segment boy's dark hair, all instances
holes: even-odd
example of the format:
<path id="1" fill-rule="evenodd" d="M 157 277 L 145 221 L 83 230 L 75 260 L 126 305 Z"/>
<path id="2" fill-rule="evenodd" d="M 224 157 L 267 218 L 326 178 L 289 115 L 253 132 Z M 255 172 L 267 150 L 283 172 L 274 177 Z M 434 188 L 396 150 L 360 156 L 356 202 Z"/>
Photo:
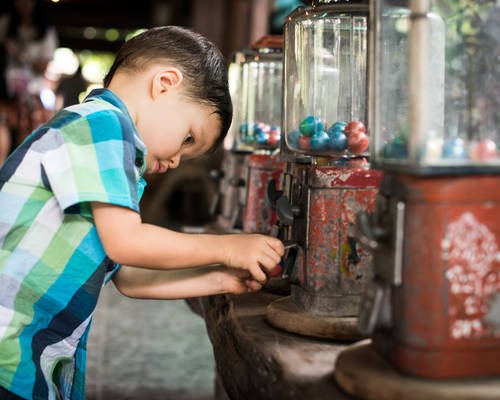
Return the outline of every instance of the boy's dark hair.
<path id="1" fill-rule="evenodd" d="M 232 105 L 228 85 L 227 68 L 226 63 L 221 53 L 216 46 L 203 36 L 187 29 L 176 26 L 165 26 L 150 29 L 136 36 L 124 43 L 118 52 L 111 68 L 104 80 L 104 87 L 108 87 L 115 73 L 121 69 L 132 71 L 138 71 L 156 61 L 165 60 L 171 63 L 182 72 L 186 83 L 185 90 L 186 95 L 191 99 L 214 107 L 221 120 L 221 132 L 212 150 L 216 148 L 224 139 L 231 123 L 232 115 Z"/>

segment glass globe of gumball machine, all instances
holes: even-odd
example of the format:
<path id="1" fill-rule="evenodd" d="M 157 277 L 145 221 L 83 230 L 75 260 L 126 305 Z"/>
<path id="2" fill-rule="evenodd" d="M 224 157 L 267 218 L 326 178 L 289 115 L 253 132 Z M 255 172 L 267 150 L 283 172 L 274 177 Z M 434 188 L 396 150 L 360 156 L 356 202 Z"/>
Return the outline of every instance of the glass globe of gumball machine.
<path id="1" fill-rule="evenodd" d="M 350 348 L 339 355 L 334 373 L 340 386 L 358 398 L 379 398 L 365 389 L 374 383 L 385 388 L 385 398 L 480 399 L 498 398 L 500 391 L 500 226 L 500 120 L 497 113 L 500 108 L 500 3 L 495 0 L 475 1 L 381 0 L 374 3 L 372 76 L 373 92 L 371 115 L 372 158 L 376 167 L 385 170 L 374 215 L 362 214 L 358 216 L 357 237 L 374 255 L 374 278 L 365 291 L 359 318 L 360 329 L 372 336 L 372 343 Z M 362 363 L 364 372 L 362 376 L 356 370 Z"/>
<path id="2" fill-rule="evenodd" d="M 240 140 L 239 129 L 242 123 L 242 111 L 243 73 L 242 66 L 248 58 L 253 58 L 255 54 L 251 49 L 245 49 L 234 54 L 228 68 L 228 76 L 229 86 L 233 107 L 233 119 L 227 135 L 224 141 L 224 150 L 220 170 L 211 170 L 210 175 L 219 186 L 211 207 L 211 213 L 216 221 L 207 229 L 219 232 L 237 231 L 242 229 L 242 207 L 244 203 L 246 188 L 247 164 L 252 148 Z"/>
<path id="3" fill-rule="evenodd" d="M 279 225 L 284 232 L 285 244 L 295 259 L 292 271 L 286 271 L 292 281 L 291 296 L 279 299 L 268 306 L 267 319 L 276 327 L 303 335 L 344 340 L 360 339 L 356 319 L 359 305 L 365 284 L 371 277 L 371 254 L 360 247 L 351 232 L 354 225 L 356 212 L 373 209 L 381 174 L 368 168 L 367 157 L 370 141 L 366 128 L 366 100 L 368 44 L 368 1 L 314 1 L 311 7 L 303 7 L 292 13 L 285 22 L 285 41 L 283 129 L 288 150 L 284 194 L 276 202 Z M 299 155 L 305 155 L 312 161 L 309 165 L 302 163 Z M 287 253 L 284 264 L 289 265 Z"/>
<path id="4" fill-rule="evenodd" d="M 279 35 L 269 35 L 262 38 L 252 45 L 253 55 L 246 58 L 242 66 L 241 115 L 240 124 L 238 128 L 238 140 L 247 147 L 252 149 L 252 154 L 248 159 L 248 167 L 246 193 L 243 216 L 243 232 L 250 232 L 268 234 L 272 233 L 271 228 L 276 222 L 276 211 L 265 202 L 266 189 L 269 182 L 279 189 L 284 166 L 279 156 L 279 148 L 281 136 L 281 116 L 283 68 L 283 37 Z"/>

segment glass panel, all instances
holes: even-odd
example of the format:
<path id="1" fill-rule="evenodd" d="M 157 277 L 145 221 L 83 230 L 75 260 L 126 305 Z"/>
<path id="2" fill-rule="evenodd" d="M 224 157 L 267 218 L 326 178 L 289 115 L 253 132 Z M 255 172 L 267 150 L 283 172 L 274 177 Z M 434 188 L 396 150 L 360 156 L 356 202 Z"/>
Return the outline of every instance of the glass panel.
<path id="1" fill-rule="evenodd" d="M 267 54 L 260 53 L 245 62 L 242 67 L 241 120 L 238 126 L 239 139 L 243 146 L 253 149 L 260 149 L 273 150 L 279 147 L 281 133 L 282 74 L 283 68 L 281 51 L 274 51 Z"/>
<path id="2" fill-rule="evenodd" d="M 374 157 L 376 163 L 388 167 L 402 167 L 421 173 L 469 173 L 499 170 L 500 120 L 498 111 L 500 103 L 500 6 L 496 0 L 473 1 L 469 0 L 382 0 L 376 12 L 375 42 L 376 50 L 374 64 L 375 70 L 374 133 L 375 138 Z"/>
<path id="3" fill-rule="evenodd" d="M 241 102 L 242 70 L 241 65 L 245 58 L 244 53 L 242 52 L 236 52 L 233 57 L 228 67 L 228 79 L 229 89 L 233 107 L 233 119 L 227 135 L 224 141 L 224 150 L 238 150 L 237 142 L 238 128 L 240 124 Z"/>
<path id="4" fill-rule="evenodd" d="M 290 150 L 311 155 L 319 155 L 337 158 L 362 155 L 367 152 L 369 140 L 366 131 L 366 79 L 367 57 L 367 14 L 341 12 L 335 11 L 334 6 L 318 7 L 301 10 L 285 24 L 285 79 L 284 126 L 286 133 L 286 144 Z"/>

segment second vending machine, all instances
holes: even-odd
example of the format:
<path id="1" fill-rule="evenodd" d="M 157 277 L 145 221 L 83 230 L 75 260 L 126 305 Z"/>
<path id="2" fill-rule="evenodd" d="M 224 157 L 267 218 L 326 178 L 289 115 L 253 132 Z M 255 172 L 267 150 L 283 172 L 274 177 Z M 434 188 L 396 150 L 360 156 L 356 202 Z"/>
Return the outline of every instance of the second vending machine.
<path id="1" fill-rule="evenodd" d="M 282 156 L 287 162 L 282 195 L 276 202 L 280 235 L 289 249 L 285 257 L 286 273 L 292 281 L 291 296 L 277 300 L 268 307 L 267 317 L 274 326 L 292 332 L 310 336 L 350 340 L 358 338 L 356 319 L 361 296 L 365 283 L 371 279 L 371 254 L 359 247 L 352 233 L 356 214 L 361 211 L 372 211 L 381 174 L 369 168 L 368 157 L 370 139 L 366 131 L 368 35 L 368 1 L 350 1 L 331 3 L 327 1 L 313 1 L 312 6 L 298 9 L 287 18 L 285 25 L 283 128 L 285 139 Z"/>

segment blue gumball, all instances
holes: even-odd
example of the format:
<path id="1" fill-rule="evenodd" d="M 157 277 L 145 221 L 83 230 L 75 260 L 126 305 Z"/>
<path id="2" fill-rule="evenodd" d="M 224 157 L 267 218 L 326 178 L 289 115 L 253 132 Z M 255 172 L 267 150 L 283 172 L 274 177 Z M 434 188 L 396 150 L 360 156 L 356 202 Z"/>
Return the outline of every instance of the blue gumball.
<path id="1" fill-rule="evenodd" d="M 468 158 L 468 153 L 467 148 L 464 141 L 460 138 L 455 137 L 453 138 L 449 138 L 445 140 L 443 147 L 442 154 L 443 158 L 448 159 L 462 160 Z"/>
<path id="2" fill-rule="evenodd" d="M 344 132 L 343 128 L 341 128 L 335 124 L 331 127 L 330 127 L 327 133 L 330 140 L 329 145 L 331 149 L 337 152 L 341 152 L 347 149 L 348 145 L 348 140 L 346 135 Z"/>
<path id="3" fill-rule="evenodd" d="M 408 156 L 408 152 L 406 140 L 403 136 L 396 136 L 389 142 L 385 144 L 382 150 L 382 155 L 384 158 L 395 159 L 406 159 Z"/>
<path id="4" fill-rule="evenodd" d="M 341 132 L 345 133 L 345 129 L 347 125 L 347 122 L 341 121 L 337 121 L 339 122 L 336 122 L 329 128 L 327 132 L 328 132 L 330 136 L 333 132 Z"/>
<path id="5" fill-rule="evenodd" d="M 269 138 L 269 133 L 263 130 L 258 129 L 255 135 L 255 140 L 258 145 L 266 145 Z"/>
<path id="6" fill-rule="evenodd" d="M 324 131 L 320 131 L 322 132 L 316 133 L 311 137 L 310 143 L 311 149 L 311 150 L 318 151 L 320 151 L 327 150 L 329 146 L 330 138 L 328 134 Z"/>
<path id="7" fill-rule="evenodd" d="M 253 122 L 243 122 L 239 127 L 239 133 L 241 133 L 243 135 L 252 135 L 255 125 Z"/>
<path id="8" fill-rule="evenodd" d="M 296 149 L 299 147 L 298 144 L 299 139 L 301 135 L 300 131 L 297 129 L 296 129 L 289 132 L 286 137 L 288 146 Z"/>
<path id="9" fill-rule="evenodd" d="M 319 133 L 325 130 L 326 128 L 324 121 L 321 118 L 310 115 L 305 118 L 300 124 L 300 133 L 306 136 L 311 136 L 315 134 L 315 133 Z"/>
<path id="10" fill-rule="evenodd" d="M 241 138 L 242 142 L 248 145 L 250 145 L 254 144 L 255 140 L 255 137 L 253 135 L 249 135 L 247 134 L 245 135 L 241 135 Z"/>

